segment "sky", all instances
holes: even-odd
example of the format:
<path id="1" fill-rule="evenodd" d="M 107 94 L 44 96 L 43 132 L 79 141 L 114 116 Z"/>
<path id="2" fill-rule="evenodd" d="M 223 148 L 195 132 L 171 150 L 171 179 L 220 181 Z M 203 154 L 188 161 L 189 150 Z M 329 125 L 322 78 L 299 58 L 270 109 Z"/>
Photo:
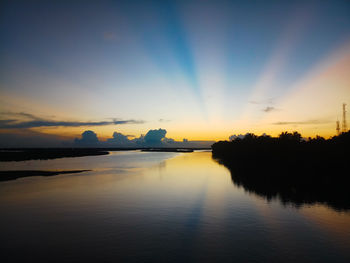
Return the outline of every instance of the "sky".
<path id="1" fill-rule="evenodd" d="M 283 131 L 299 131 L 304 137 L 319 135 L 327 137 L 335 135 L 335 123 L 342 120 L 342 103 L 350 104 L 350 1 L 14 1 L 0 2 L 0 136 L 51 137 L 74 139 L 87 130 L 93 130 L 101 141 L 112 137 L 114 132 L 121 133 L 130 139 L 137 138 L 151 130 L 164 129 L 167 137 L 177 140 L 223 140 L 234 134 L 248 133 L 277 135 Z"/>

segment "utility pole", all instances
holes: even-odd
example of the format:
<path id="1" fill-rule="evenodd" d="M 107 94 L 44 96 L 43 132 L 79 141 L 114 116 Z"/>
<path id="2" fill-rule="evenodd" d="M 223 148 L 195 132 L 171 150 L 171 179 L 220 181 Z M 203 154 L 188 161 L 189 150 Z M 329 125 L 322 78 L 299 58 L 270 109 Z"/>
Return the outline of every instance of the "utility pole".
<path id="1" fill-rule="evenodd" d="M 336 122 L 336 127 L 337 135 L 340 135 L 340 123 L 338 119 Z"/>
<path id="2" fill-rule="evenodd" d="M 347 132 L 348 129 L 347 128 L 346 113 L 346 103 L 343 103 L 343 118 L 342 122 L 343 120 L 342 127 L 342 132 Z"/>

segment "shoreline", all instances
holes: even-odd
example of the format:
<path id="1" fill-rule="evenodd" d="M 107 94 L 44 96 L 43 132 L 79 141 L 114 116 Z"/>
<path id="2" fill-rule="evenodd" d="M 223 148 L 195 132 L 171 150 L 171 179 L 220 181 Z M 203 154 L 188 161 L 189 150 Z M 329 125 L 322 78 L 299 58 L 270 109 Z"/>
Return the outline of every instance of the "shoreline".
<path id="1" fill-rule="evenodd" d="M 45 160 L 61 158 L 74 157 L 94 156 L 103 155 L 107 155 L 111 152 L 116 151 L 132 151 L 139 150 L 143 152 L 164 152 L 185 153 L 189 153 L 195 150 L 207 150 L 211 148 L 155 148 L 150 147 L 146 148 L 8 148 L 4 148 L 0 149 L 0 162 L 15 162 L 19 161 L 40 160 Z"/>
<path id="2" fill-rule="evenodd" d="M 7 150 L 1 149 L 0 152 L 0 162 L 6 162 L 36 160 L 45 160 L 61 158 L 72 157 L 97 156 L 100 155 L 108 155 L 109 153 L 108 151 L 97 149 L 90 149 L 68 148 L 63 148 L 59 149 L 55 148 L 35 149 L 22 149 L 19 148 L 15 149 L 5 149 Z"/>
<path id="3" fill-rule="evenodd" d="M 55 171 L 35 170 L 7 170 L 5 171 L 0 171 L 0 182 L 5 181 L 15 180 L 19 178 L 27 177 L 40 176 L 45 176 L 45 177 L 49 176 L 53 176 L 61 174 L 72 174 L 85 172 L 89 171 L 93 171 L 91 170 L 59 170 Z"/>

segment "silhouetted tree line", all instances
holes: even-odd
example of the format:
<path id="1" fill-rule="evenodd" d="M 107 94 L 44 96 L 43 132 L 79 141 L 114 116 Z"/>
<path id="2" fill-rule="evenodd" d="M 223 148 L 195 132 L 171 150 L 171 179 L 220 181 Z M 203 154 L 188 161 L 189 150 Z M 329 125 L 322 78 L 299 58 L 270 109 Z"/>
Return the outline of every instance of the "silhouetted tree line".
<path id="1" fill-rule="evenodd" d="M 248 191 L 256 193 L 269 199 L 278 198 L 284 203 L 291 203 L 297 205 L 308 203 L 324 203 L 336 209 L 350 209 L 350 180 L 349 165 L 350 131 L 328 139 L 319 136 L 305 140 L 298 132 L 283 132 L 277 137 L 272 137 L 267 135 L 259 136 L 248 134 L 242 139 L 238 138 L 232 141 L 221 141 L 212 145 L 213 158 L 230 169 L 233 182 Z"/>

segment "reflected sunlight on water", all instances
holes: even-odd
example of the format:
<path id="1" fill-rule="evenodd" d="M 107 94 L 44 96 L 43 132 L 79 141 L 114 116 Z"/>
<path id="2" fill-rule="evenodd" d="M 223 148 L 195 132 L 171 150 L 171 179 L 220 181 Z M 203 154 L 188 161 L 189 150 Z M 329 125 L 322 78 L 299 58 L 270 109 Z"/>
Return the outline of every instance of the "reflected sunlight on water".
<path id="1" fill-rule="evenodd" d="M 253 194 L 245 192 L 244 188 L 235 186 L 232 182 L 230 172 L 211 158 L 211 152 L 198 152 L 181 154 L 169 153 L 145 153 L 134 151 L 131 152 L 117 152 L 107 156 L 96 156 L 1 164 L 1 169 L 94 169 L 86 173 L 48 177 L 31 177 L 0 183 L 1 235 L 0 240 L 3 245 L 1 249 L 6 261 L 13 261 L 25 258 L 40 261 L 116 261 L 166 261 L 170 262 L 189 261 L 269 261 L 298 262 L 321 261 L 346 262 L 350 260 L 350 212 L 338 212 L 321 205 L 299 207 L 283 206 L 277 199 L 269 202 Z"/>

